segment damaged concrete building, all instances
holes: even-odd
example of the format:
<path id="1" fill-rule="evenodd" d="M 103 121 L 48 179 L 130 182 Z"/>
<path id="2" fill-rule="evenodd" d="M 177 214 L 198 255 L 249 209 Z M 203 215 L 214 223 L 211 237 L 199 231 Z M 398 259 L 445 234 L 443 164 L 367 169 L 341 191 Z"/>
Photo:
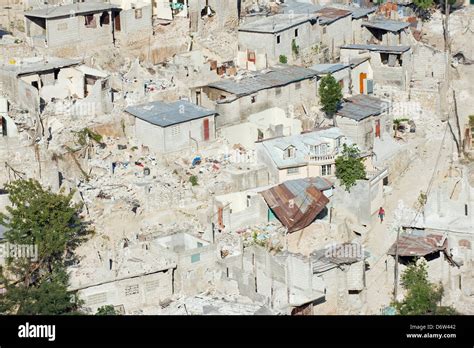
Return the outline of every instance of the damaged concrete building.
<path id="1" fill-rule="evenodd" d="M 210 268 L 214 267 L 217 260 L 215 246 L 190 234 L 182 232 L 139 242 L 130 246 L 130 241 L 124 240 L 120 245 L 121 250 L 102 256 L 98 254 L 99 264 L 88 268 L 84 266 L 79 269 L 72 268 L 74 279 L 70 287 L 84 302 L 83 308 L 93 313 L 100 307 L 106 305 L 111 305 L 125 314 L 140 314 L 143 309 L 149 307 L 154 308 L 155 314 L 159 313 L 161 306 L 168 301 L 171 301 L 174 294 L 192 294 L 205 290 L 212 277 L 208 279 Z"/>
<path id="2" fill-rule="evenodd" d="M 374 89 L 378 84 L 397 87 L 402 90 L 408 90 L 411 78 L 413 62 L 412 57 L 412 51 L 410 46 L 393 46 L 371 45 L 362 45 L 356 44 L 354 45 L 346 45 L 341 47 L 341 60 L 344 61 L 351 59 L 369 57 L 371 66 L 373 70 L 374 80 Z"/>
<path id="3" fill-rule="evenodd" d="M 336 307 L 349 314 L 353 308 L 362 307 L 365 285 L 365 254 L 355 254 L 350 258 L 342 258 L 335 255 L 328 255 L 327 249 L 316 251 L 308 257 L 298 254 L 286 252 L 280 252 L 273 255 L 260 246 L 253 246 L 245 249 L 241 255 L 226 258 L 228 279 L 237 282 L 240 293 L 253 299 L 265 298 L 269 307 L 282 314 L 293 315 L 329 314 L 334 312 Z"/>
<path id="4" fill-rule="evenodd" d="M 267 70 L 260 71 L 236 78 L 224 78 L 217 82 L 192 90 L 192 100 L 199 100 L 198 104 L 206 108 L 214 109 L 219 115 L 216 124 L 218 128 L 227 125 L 237 124 L 246 121 L 250 115 L 274 107 L 278 107 L 288 110 L 289 105 L 294 105 L 294 101 L 313 103 L 317 95 L 316 82 L 317 71 L 296 66 L 278 65 Z"/>
<path id="5" fill-rule="evenodd" d="M 72 115 L 95 115 L 110 111 L 112 106 L 112 98 L 108 81 L 109 75 L 102 71 L 85 66 L 81 60 L 66 59 L 54 57 L 33 57 L 0 66 L 0 79 L 4 87 L 8 85 L 7 92 L 11 100 L 23 108 L 35 114 L 43 112 L 47 104 L 56 100 L 81 100 L 73 106 Z"/>
<path id="6" fill-rule="evenodd" d="M 375 44 L 388 46 L 407 45 L 410 43 L 408 37 L 409 33 L 407 29 L 410 25 L 410 23 L 383 19 L 374 19 L 368 22 L 364 22 L 360 25 L 367 30 L 362 34 L 365 38 L 365 42 L 357 42 L 363 44 Z"/>
<path id="7" fill-rule="evenodd" d="M 246 149 L 255 150 L 255 142 L 270 138 L 281 136 L 287 136 L 301 133 L 302 129 L 302 122 L 295 118 L 288 117 L 283 109 L 275 107 L 253 114 L 248 117 L 248 122 L 243 122 L 236 125 L 220 128 L 220 136 L 226 140 L 232 146 L 242 146 Z"/>

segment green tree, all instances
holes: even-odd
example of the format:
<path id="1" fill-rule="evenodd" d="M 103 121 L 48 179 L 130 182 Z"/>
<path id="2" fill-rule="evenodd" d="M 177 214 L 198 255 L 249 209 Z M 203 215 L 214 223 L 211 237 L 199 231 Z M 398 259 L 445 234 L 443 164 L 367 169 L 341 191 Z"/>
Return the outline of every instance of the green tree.
<path id="1" fill-rule="evenodd" d="M 67 195 L 59 194 L 43 189 L 37 181 L 29 179 L 15 181 L 5 186 L 11 202 L 11 207 L 7 207 L 7 214 L 0 214 L 0 223 L 6 226 L 5 239 L 11 244 L 37 246 L 37 258 L 16 257 L 7 259 L 5 267 L 1 269 L 0 280 L 7 292 L 0 296 L 0 313 L 35 314 L 58 314 L 72 312 L 78 308 L 79 303 L 72 294 L 67 291 L 68 279 L 66 268 L 68 263 L 74 262 L 73 250 L 86 238 L 88 233 L 87 225 L 79 216 L 80 207 L 71 203 L 73 192 Z"/>
<path id="2" fill-rule="evenodd" d="M 279 62 L 282 64 L 287 64 L 288 60 L 286 56 L 284 55 L 280 55 L 279 58 Z"/>
<path id="3" fill-rule="evenodd" d="M 435 4 L 433 0 L 413 0 L 413 2 L 414 6 L 420 9 L 425 10 L 426 10 L 434 6 L 434 4 Z"/>
<path id="4" fill-rule="evenodd" d="M 336 112 L 341 101 L 343 96 L 342 93 L 342 88 L 332 75 L 327 75 L 322 78 L 320 84 L 319 89 L 320 103 L 321 101 L 323 111 L 330 117 L 332 118 Z"/>
<path id="5" fill-rule="evenodd" d="M 336 176 L 341 182 L 343 186 L 345 186 L 346 191 L 350 192 L 350 188 L 356 183 L 356 180 L 365 179 L 366 177 L 366 173 L 364 163 L 364 159 L 360 157 L 360 152 L 358 148 L 354 145 L 348 146 L 345 144 L 343 144 L 343 150 L 341 156 L 337 157 L 335 161 L 336 171 Z"/>
<path id="6" fill-rule="evenodd" d="M 114 306 L 110 305 L 105 305 L 99 308 L 98 309 L 96 315 L 117 315 L 117 313 L 114 308 Z"/>
<path id="7" fill-rule="evenodd" d="M 406 292 L 405 298 L 400 302 L 396 301 L 392 304 L 400 315 L 443 315 L 458 314 L 454 308 L 439 305 L 443 296 L 443 287 L 440 285 L 436 285 L 429 282 L 426 266 L 426 261 L 411 264 L 403 273 L 401 279 L 401 283 Z"/>

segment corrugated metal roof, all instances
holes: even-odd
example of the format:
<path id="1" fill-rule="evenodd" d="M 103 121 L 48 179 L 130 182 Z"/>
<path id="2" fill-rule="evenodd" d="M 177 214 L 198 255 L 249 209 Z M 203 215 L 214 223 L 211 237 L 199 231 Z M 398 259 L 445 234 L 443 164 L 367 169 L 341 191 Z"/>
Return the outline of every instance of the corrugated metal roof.
<path id="1" fill-rule="evenodd" d="M 336 139 L 340 137 L 344 137 L 344 135 L 340 129 L 336 127 L 332 127 L 332 128 L 316 131 L 288 136 L 275 138 L 262 141 L 261 143 L 276 166 L 280 169 L 302 166 L 306 165 L 308 162 L 307 158 L 310 154 L 309 145 L 317 145 L 328 142 L 328 139 Z M 291 146 L 295 147 L 295 156 L 291 158 L 284 158 L 283 151 Z"/>
<path id="2" fill-rule="evenodd" d="M 328 64 L 316 64 L 310 67 L 313 71 L 314 70 L 320 74 L 331 74 L 344 69 L 349 68 L 349 65 L 338 63 L 330 63 Z"/>
<path id="3" fill-rule="evenodd" d="M 378 98 L 366 95 L 361 94 L 345 99 L 345 101 L 337 112 L 339 116 L 350 118 L 357 121 L 360 121 L 368 117 L 373 116 L 380 115 L 384 110 L 385 102 Z"/>
<path id="4" fill-rule="evenodd" d="M 319 177 L 308 178 L 311 179 L 313 183 L 316 187 L 318 190 L 323 191 L 327 190 L 333 187 L 334 185 L 332 182 L 325 178 L 321 177 L 317 176 Z"/>
<path id="5" fill-rule="evenodd" d="M 240 97 L 254 93 L 255 93 L 261 90 L 283 86 L 296 82 L 312 78 L 318 75 L 316 72 L 312 70 L 296 66 L 288 66 L 278 65 L 269 69 L 257 72 L 251 76 L 245 77 L 239 80 L 233 79 L 222 79 L 217 82 L 209 84 L 208 87 L 214 88 L 228 92 Z"/>
<path id="6" fill-rule="evenodd" d="M 328 248 L 314 251 L 310 256 L 311 258 L 313 274 L 322 273 L 334 268 L 338 267 L 344 264 L 350 264 L 358 262 L 364 260 L 371 255 L 365 250 L 363 255 L 351 257 L 340 257 L 336 256 L 328 255 Z M 354 243 L 344 243 L 339 246 L 343 248 L 347 245 L 350 247 L 354 247 Z"/>
<path id="7" fill-rule="evenodd" d="M 337 20 L 345 17 L 351 15 L 351 11 L 346 10 L 337 8 L 327 7 L 325 7 L 316 12 L 316 13 L 319 19 L 319 23 L 323 25 L 331 24 Z"/>
<path id="8" fill-rule="evenodd" d="M 271 16 L 262 18 L 252 22 L 243 24 L 239 27 L 238 31 L 243 32 L 268 33 L 272 33 L 272 34 L 280 32 L 309 21 L 316 18 L 312 15 L 300 14 L 277 14 Z"/>
<path id="9" fill-rule="evenodd" d="M 311 224 L 319 213 L 322 211 L 329 201 L 329 200 L 321 191 L 317 189 L 311 178 L 286 181 L 270 189 L 260 193 L 263 197 L 270 208 L 283 225 L 288 228 L 288 233 L 294 232 L 304 228 Z"/>
<path id="10" fill-rule="evenodd" d="M 444 239 L 442 234 L 437 234 L 415 235 L 412 234 L 408 235 L 401 235 L 398 242 L 398 256 L 415 256 L 419 257 L 428 255 L 435 252 L 447 250 L 448 246 L 448 242 L 447 238 Z M 397 241 L 391 247 L 387 253 L 390 255 L 395 255 L 397 250 Z"/>
<path id="11" fill-rule="evenodd" d="M 55 57 L 47 57 L 45 58 L 39 58 L 34 60 L 30 59 L 22 61 L 17 64 L 3 64 L 0 68 L 1 70 L 13 72 L 17 76 L 28 74 L 41 72 L 59 68 L 67 67 L 77 65 L 81 63 L 82 61 L 78 59 L 67 59 Z"/>
<path id="12" fill-rule="evenodd" d="M 45 8 L 29 11 L 24 13 L 24 15 L 29 17 L 46 18 L 46 19 L 53 18 L 78 15 L 82 14 L 99 12 L 114 9 L 121 9 L 117 6 L 109 3 L 89 2 L 85 2 L 83 3 L 78 3 L 53 7 L 49 6 Z"/>
<path id="13" fill-rule="evenodd" d="M 381 30 L 393 32 L 397 32 L 402 30 L 410 26 L 410 23 L 398 21 L 382 19 L 374 19 L 374 20 L 367 22 L 363 22 L 361 25 L 366 27 L 373 28 Z"/>
<path id="14" fill-rule="evenodd" d="M 350 49 L 365 50 L 390 53 L 400 54 L 409 50 L 410 50 L 410 46 L 387 46 L 383 45 L 367 44 L 368 45 L 360 44 L 351 44 L 347 45 L 341 46 L 341 49 Z"/>
<path id="15" fill-rule="evenodd" d="M 216 114 L 215 111 L 209 110 L 196 105 L 184 100 L 180 100 L 172 103 L 166 103 L 159 101 L 134 106 L 130 106 L 125 109 L 125 111 L 136 117 L 155 125 L 165 127 Z"/>

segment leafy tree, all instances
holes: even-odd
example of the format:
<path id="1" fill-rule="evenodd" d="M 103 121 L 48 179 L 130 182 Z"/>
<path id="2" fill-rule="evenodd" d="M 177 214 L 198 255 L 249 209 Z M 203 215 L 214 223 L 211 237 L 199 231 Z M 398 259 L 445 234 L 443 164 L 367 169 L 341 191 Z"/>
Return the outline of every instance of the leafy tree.
<path id="1" fill-rule="evenodd" d="M 117 313 L 114 308 L 114 306 L 110 305 L 105 305 L 101 307 L 99 307 L 97 312 L 96 315 L 117 315 Z"/>
<path id="2" fill-rule="evenodd" d="M 319 88 L 319 94 L 322 108 L 326 114 L 332 118 L 336 112 L 341 101 L 343 96 L 342 93 L 342 88 L 332 75 L 325 75 L 321 80 Z"/>
<path id="3" fill-rule="evenodd" d="M 434 6 L 434 1 L 432 0 L 413 0 L 413 4 L 418 8 L 424 10 L 426 10 Z"/>
<path id="4" fill-rule="evenodd" d="M 10 244 L 23 245 L 33 245 L 37 247 L 37 254 L 35 259 L 23 257 L 9 258 L 5 266 L 0 273 L 0 282 L 4 284 L 6 291 L 0 298 L 0 313 L 35 314 L 59 314 L 73 311 L 78 308 L 79 303 L 72 294 L 67 292 L 68 280 L 66 269 L 67 264 L 74 261 L 73 251 L 88 234 L 87 225 L 79 216 L 80 207 L 71 203 L 73 192 L 67 195 L 59 194 L 43 189 L 37 181 L 31 179 L 14 181 L 6 186 L 12 206 L 7 208 L 7 214 L 0 214 L 0 223 L 6 226 L 5 238 Z"/>
<path id="5" fill-rule="evenodd" d="M 443 315 L 458 314 L 454 308 L 445 306 L 438 306 L 443 296 L 443 287 L 440 285 L 436 285 L 429 282 L 425 261 L 410 265 L 403 273 L 401 279 L 401 283 L 403 287 L 407 292 L 404 300 L 400 302 L 396 301 L 392 304 L 400 315 Z"/>
<path id="6" fill-rule="evenodd" d="M 342 185 L 345 186 L 346 190 L 350 193 L 350 189 L 356 182 L 356 180 L 365 179 L 366 177 L 366 173 L 364 163 L 364 159 L 360 157 L 360 152 L 356 145 L 347 146 L 346 144 L 343 144 L 343 148 L 342 155 L 336 158 L 335 162 L 336 170 L 336 177 L 341 180 Z"/>

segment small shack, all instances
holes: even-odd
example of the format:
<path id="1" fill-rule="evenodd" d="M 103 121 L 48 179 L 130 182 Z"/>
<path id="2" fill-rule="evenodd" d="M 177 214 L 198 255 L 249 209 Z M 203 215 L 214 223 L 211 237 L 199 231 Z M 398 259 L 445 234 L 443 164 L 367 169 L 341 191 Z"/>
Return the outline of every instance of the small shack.
<path id="1" fill-rule="evenodd" d="M 198 147 L 200 143 L 211 141 L 215 139 L 215 111 L 201 107 L 184 100 L 180 100 L 172 103 L 167 103 L 159 101 L 134 106 L 130 106 L 125 109 L 126 112 L 134 117 L 135 133 L 137 138 L 141 141 L 143 145 L 148 146 L 153 151 L 164 153 L 177 151 L 194 146 Z"/>

